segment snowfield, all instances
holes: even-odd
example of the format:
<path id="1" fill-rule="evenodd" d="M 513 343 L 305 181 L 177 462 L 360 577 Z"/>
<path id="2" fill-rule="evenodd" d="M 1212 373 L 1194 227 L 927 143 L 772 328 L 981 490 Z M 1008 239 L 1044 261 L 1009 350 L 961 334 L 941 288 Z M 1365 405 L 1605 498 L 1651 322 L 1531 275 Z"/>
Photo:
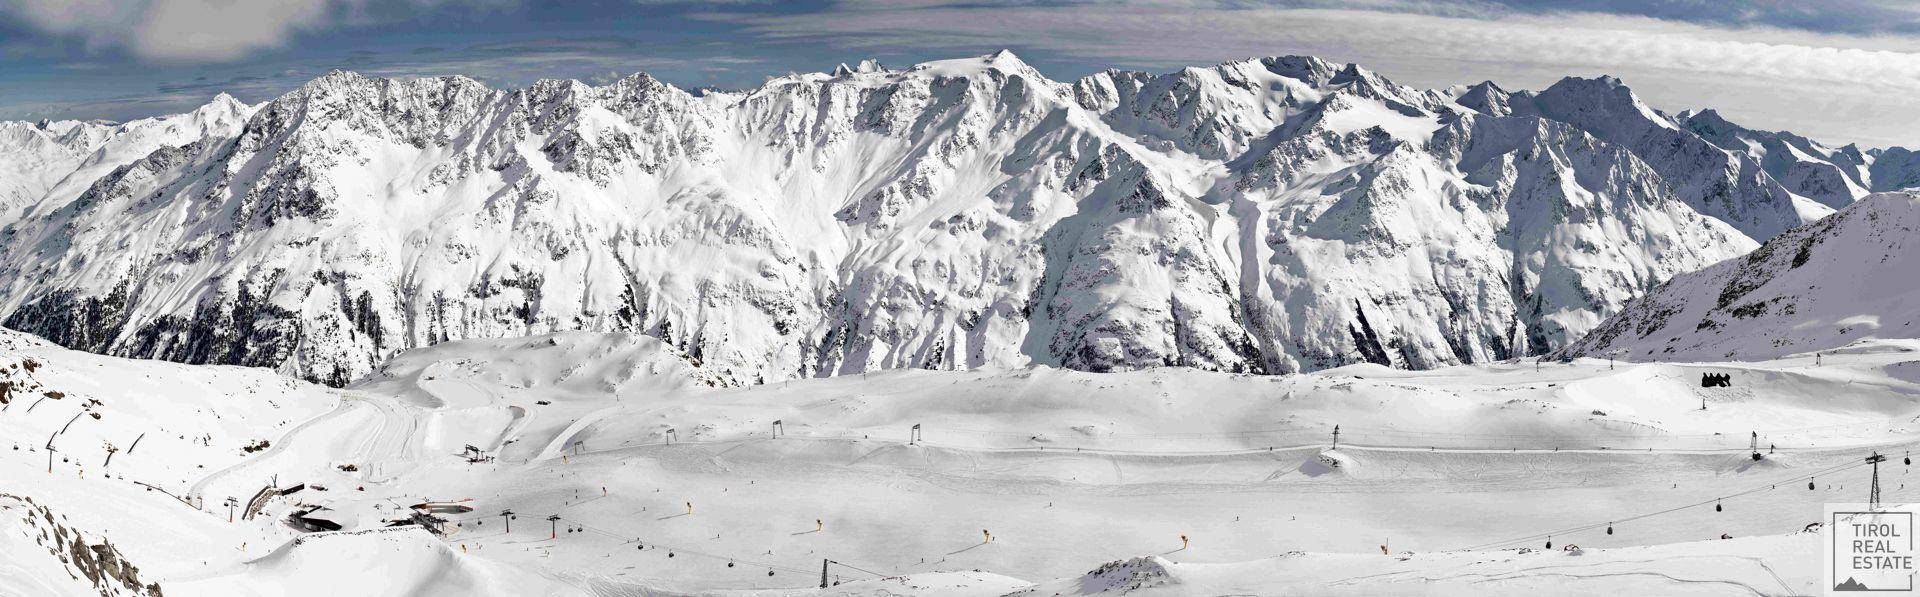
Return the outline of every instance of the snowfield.
<path id="1" fill-rule="evenodd" d="M 11 445 L 0 459 L 0 593 L 163 595 L 699 594 L 703 595 L 1404 594 L 1811 594 L 1820 582 L 1818 535 L 1801 532 L 1827 502 L 1863 501 L 1867 474 L 1857 461 L 1871 451 L 1901 455 L 1920 442 L 1920 341 L 1874 340 L 1827 353 L 1739 363 L 1526 362 L 1408 371 L 1366 364 L 1283 378 L 1171 368 L 1100 374 L 1040 366 L 996 371 L 895 371 L 735 388 L 678 349 L 647 336 L 570 332 L 511 339 L 456 341 L 407 352 L 344 390 L 287 381 L 267 371 L 127 360 L 73 351 L 9 331 L 0 346 L 9 391 L 0 426 Z M 108 544 L 134 568 L 137 590 L 110 574 L 95 582 L 49 538 L 55 525 L 85 545 Z M 446 535 L 385 524 L 424 502 L 442 503 Z M 1886 500 L 1911 499 L 1898 459 L 1883 469 Z M 122 444 L 145 432 L 146 439 L 104 466 L 104 443 Z M 295 515 L 338 522 L 341 531 L 307 533 Z M 1700 388 L 1701 373 L 1730 373 L 1732 387 Z M 1749 459 L 1749 433 L 1757 433 L 1763 460 Z M 263 487 L 299 490 L 253 502 Z M 146 395 L 100 387 L 125 380 Z M 467 445 L 491 458 L 469 463 Z M 44 442 L 57 446 L 50 473 Z M 817 588 L 824 559 L 830 587 Z M 240 502 L 228 523 L 226 497 Z"/>

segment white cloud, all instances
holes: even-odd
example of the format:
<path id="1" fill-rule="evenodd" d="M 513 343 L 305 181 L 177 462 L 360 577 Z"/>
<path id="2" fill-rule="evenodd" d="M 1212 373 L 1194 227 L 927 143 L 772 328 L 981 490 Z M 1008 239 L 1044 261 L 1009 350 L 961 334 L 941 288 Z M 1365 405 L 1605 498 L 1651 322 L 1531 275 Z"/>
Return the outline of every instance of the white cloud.
<path id="1" fill-rule="evenodd" d="M 324 0 L 250 0 L 227 2 L 212 0 L 167 0 L 153 3 L 145 19 L 132 34 L 131 46 L 137 54 L 154 59 L 174 61 L 221 60 L 236 58 L 256 49 L 277 47 L 298 28 L 330 21 L 328 2 Z"/>
<path id="2" fill-rule="evenodd" d="M 281 47 L 296 33 L 376 23 L 456 3 L 484 10 L 514 5 L 516 0 L 21 0 L 0 0 L 0 9 L 47 33 L 81 40 L 90 51 L 124 50 L 149 62 L 200 62 L 234 60 L 256 51 Z"/>

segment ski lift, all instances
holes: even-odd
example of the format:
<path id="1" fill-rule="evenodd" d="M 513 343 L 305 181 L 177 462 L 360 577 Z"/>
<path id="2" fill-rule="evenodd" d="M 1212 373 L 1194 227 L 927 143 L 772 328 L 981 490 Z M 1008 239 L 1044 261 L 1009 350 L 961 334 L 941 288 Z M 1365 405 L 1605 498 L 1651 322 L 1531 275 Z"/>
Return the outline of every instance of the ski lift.
<path id="1" fill-rule="evenodd" d="M 675 557 L 675 553 L 671 551 L 670 551 L 668 555 L 669 558 L 671 558 Z"/>
<path id="2" fill-rule="evenodd" d="M 1903 459 L 1903 464 L 1911 466 L 1911 460 L 1910 453 L 1909 451 Z"/>
<path id="3" fill-rule="evenodd" d="M 767 573 L 767 576 L 771 577 L 775 575 L 774 571 L 770 569 L 769 569 Z"/>
<path id="4" fill-rule="evenodd" d="M 727 568 L 731 568 L 735 567 L 735 563 L 731 561 L 727 563 Z"/>
<path id="5" fill-rule="evenodd" d="M 1808 484 L 1808 490 L 1816 490 L 1816 484 L 1811 477 Z"/>
<path id="6" fill-rule="evenodd" d="M 1610 536 L 1614 534 L 1614 530 L 1612 525 L 1613 524 L 1609 523 L 1606 529 L 1606 534 Z"/>
<path id="7" fill-rule="evenodd" d="M 1715 505 L 1716 512 L 1720 512 L 1724 510 L 1719 500 L 1716 500 L 1716 507 Z"/>
<path id="8" fill-rule="evenodd" d="M 1553 548 L 1553 544 L 1550 535 L 1545 544 L 1545 549 L 1551 550 Z"/>

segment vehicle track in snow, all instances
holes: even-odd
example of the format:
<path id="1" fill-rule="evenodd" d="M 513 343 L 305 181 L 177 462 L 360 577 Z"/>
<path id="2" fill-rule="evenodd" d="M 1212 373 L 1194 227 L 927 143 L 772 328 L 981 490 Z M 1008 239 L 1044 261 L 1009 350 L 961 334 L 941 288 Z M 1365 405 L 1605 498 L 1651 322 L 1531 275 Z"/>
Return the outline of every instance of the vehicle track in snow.
<path id="1" fill-rule="evenodd" d="M 272 445 L 259 454 L 204 476 L 190 486 L 187 496 L 203 499 L 208 487 L 248 470 L 269 466 L 297 448 L 306 455 L 317 453 L 327 454 L 329 460 L 366 464 L 368 477 L 374 476 L 377 468 L 384 472 L 390 464 L 417 462 L 418 447 L 413 444 L 421 421 L 416 414 L 404 412 L 407 407 L 387 404 L 389 398 L 344 392 L 333 409 L 298 424 L 273 440 Z M 334 435 L 312 437 L 318 429 L 356 413 L 368 413 L 371 425 L 350 426 L 349 433 L 359 434 L 357 438 Z M 352 442 L 355 447 L 347 452 L 336 452 L 307 444 L 311 441 L 331 442 Z M 389 474 L 385 478 L 368 480 L 377 483 L 392 482 L 400 474 Z"/>

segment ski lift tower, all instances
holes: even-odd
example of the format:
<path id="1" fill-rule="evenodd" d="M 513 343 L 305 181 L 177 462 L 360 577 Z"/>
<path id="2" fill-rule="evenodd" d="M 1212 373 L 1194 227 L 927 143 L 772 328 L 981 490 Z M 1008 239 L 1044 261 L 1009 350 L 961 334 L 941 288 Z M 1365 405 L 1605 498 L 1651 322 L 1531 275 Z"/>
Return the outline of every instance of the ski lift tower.
<path id="1" fill-rule="evenodd" d="M 1331 449 L 1337 449 L 1338 445 L 1338 441 L 1340 433 L 1340 426 L 1336 425 L 1333 430 L 1332 437 L 1332 445 Z"/>
<path id="2" fill-rule="evenodd" d="M 1881 501 L 1881 494 L 1878 470 L 1878 464 L 1885 461 L 1886 457 L 1875 452 L 1872 456 L 1868 457 L 1864 460 L 1872 465 L 1872 478 L 1870 487 L 1869 510 L 1877 510 Z"/>

